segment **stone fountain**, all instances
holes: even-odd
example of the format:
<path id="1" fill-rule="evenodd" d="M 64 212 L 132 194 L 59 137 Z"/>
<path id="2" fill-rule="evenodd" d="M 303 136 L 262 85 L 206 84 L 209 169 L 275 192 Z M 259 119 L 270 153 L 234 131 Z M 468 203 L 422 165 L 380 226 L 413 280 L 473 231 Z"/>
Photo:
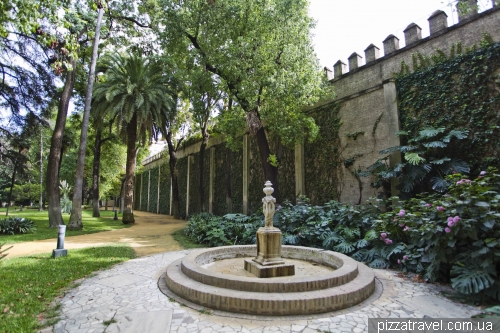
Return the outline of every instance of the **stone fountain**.
<path id="1" fill-rule="evenodd" d="M 369 297 L 375 290 L 374 274 L 371 269 L 347 256 L 336 252 L 313 248 L 294 246 L 282 246 L 282 235 L 280 230 L 273 226 L 272 222 L 275 211 L 275 200 L 272 196 L 273 190 L 271 182 L 267 181 L 263 190 L 266 195 L 263 199 L 263 210 L 266 224 L 257 231 L 257 245 L 229 246 L 197 250 L 186 256 L 171 263 L 166 269 L 164 286 L 177 295 L 194 303 L 210 308 L 224 311 L 263 315 L 302 315 L 334 311 L 355 305 Z"/>

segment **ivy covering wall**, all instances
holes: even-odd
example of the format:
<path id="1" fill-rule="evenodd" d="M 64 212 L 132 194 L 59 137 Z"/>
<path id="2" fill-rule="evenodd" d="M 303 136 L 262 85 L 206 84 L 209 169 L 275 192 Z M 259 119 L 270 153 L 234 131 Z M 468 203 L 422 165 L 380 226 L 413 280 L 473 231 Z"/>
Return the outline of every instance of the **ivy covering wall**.
<path id="1" fill-rule="evenodd" d="M 311 115 L 320 127 L 317 139 L 312 143 L 305 143 L 304 147 L 305 171 L 305 181 L 306 193 L 312 204 L 316 205 L 320 205 L 332 200 L 338 200 L 340 193 L 338 193 L 339 181 L 339 169 L 342 163 L 341 156 L 340 140 L 338 135 L 338 131 L 341 125 L 341 120 L 338 116 L 338 112 L 341 106 L 339 103 L 332 103 L 316 108 Z"/>
<path id="2" fill-rule="evenodd" d="M 262 166 L 261 160 L 256 138 L 255 136 L 250 136 L 249 139 L 250 143 L 249 147 L 250 152 L 249 181 L 249 189 L 248 191 L 249 201 L 248 205 L 250 213 L 253 213 L 262 207 L 262 199 L 264 196 L 263 190 L 265 181 Z"/>
<path id="3" fill-rule="evenodd" d="M 148 195 L 148 185 L 149 169 L 142 174 L 142 187 L 141 191 L 142 199 L 140 196 L 140 210 L 145 211 L 147 211 Z"/>
<path id="4" fill-rule="evenodd" d="M 134 204 L 133 206 L 135 210 L 140 210 L 140 203 L 141 183 L 141 175 L 143 174 L 137 174 L 135 175 L 134 184 L 134 194 L 133 201 L 134 199 Z"/>
<path id="5" fill-rule="evenodd" d="M 180 212 L 179 213 L 182 218 L 186 218 L 186 209 L 185 211 L 186 206 L 187 184 L 188 161 L 188 157 L 178 158 L 176 167 L 178 171 L 178 176 L 179 198 L 179 208 Z"/>
<path id="6" fill-rule="evenodd" d="M 170 197 L 171 181 L 170 170 L 168 162 L 166 162 L 160 165 L 160 195 L 159 206 L 160 204 L 159 210 L 160 214 L 170 214 Z"/>
<path id="7" fill-rule="evenodd" d="M 426 126 L 441 127 L 448 129 L 469 129 L 469 138 L 461 141 L 459 145 L 452 145 L 446 156 L 453 157 L 458 157 L 469 163 L 472 173 L 476 173 L 490 165 L 499 165 L 500 121 L 500 43 L 493 43 L 482 48 L 450 59 L 416 72 L 400 76 L 397 80 L 398 104 L 402 129 L 416 135 L 418 130 Z"/>
<path id="8" fill-rule="evenodd" d="M 157 167 L 150 169 L 150 188 L 149 205 L 149 209 L 148 211 L 153 213 L 157 213 L 158 199 L 158 167 Z"/>
<path id="9" fill-rule="evenodd" d="M 200 204 L 199 195 L 200 197 L 199 184 L 200 175 L 199 171 L 200 155 L 201 154 L 197 153 L 193 155 L 193 163 L 190 169 L 190 191 L 189 214 L 198 213 L 202 211 Z M 203 181 L 204 195 L 203 202 L 205 206 L 205 209 L 208 213 L 209 202 L 210 162 L 210 150 L 206 149 L 203 164 Z"/>

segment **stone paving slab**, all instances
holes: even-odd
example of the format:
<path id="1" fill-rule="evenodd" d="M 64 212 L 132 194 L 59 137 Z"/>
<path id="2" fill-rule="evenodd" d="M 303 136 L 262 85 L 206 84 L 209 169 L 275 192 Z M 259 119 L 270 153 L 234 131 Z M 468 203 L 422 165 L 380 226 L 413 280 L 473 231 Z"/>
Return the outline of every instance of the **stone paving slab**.
<path id="1" fill-rule="evenodd" d="M 141 312 L 134 312 L 118 314 L 113 318 L 116 322 L 111 324 L 107 327 L 106 332 L 111 333 L 135 333 L 139 332 L 158 333 L 168 333 L 170 329 L 172 314 L 173 310 L 165 310 L 163 311 Z"/>
<path id="2" fill-rule="evenodd" d="M 190 250 L 170 252 L 134 259 L 115 266 L 83 281 L 81 285 L 67 293 L 61 301 L 62 307 L 60 321 L 54 326 L 52 331 L 58 333 L 118 332 L 117 328 L 132 329 L 136 332 L 153 332 L 146 325 L 153 325 L 151 329 L 159 329 L 158 332 L 170 332 L 177 333 L 200 332 L 206 333 L 227 332 L 263 333 L 272 332 L 290 333 L 295 332 L 307 333 L 318 332 L 367 332 L 368 318 L 418 318 L 429 317 L 468 318 L 481 311 L 477 308 L 456 303 L 442 297 L 438 293 L 447 287 L 430 284 L 411 282 L 398 277 L 394 271 L 382 270 L 374 270 L 377 282 L 376 294 L 357 306 L 339 311 L 309 316 L 281 317 L 249 316 L 186 306 L 189 302 L 178 301 L 162 293 L 158 286 L 159 278 L 164 272 L 167 265 L 177 259 L 188 254 Z M 112 282 L 129 277 L 129 281 L 124 284 L 116 283 L 102 283 L 103 281 Z"/>

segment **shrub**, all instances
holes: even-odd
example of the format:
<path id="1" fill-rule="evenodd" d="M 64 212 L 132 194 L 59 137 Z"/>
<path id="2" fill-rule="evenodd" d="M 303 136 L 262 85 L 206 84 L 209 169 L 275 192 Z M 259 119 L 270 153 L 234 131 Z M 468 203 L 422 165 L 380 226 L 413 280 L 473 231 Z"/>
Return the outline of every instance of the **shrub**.
<path id="1" fill-rule="evenodd" d="M 500 176 L 493 167 L 483 172 L 474 180 L 462 179 L 462 175 L 456 174 L 450 176 L 446 179 L 453 184 L 446 195 L 425 195 L 406 201 L 394 200 L 394 211 L 383 214 L 381 219 L 374 226 L 377 231 L 391 237 L 400 249 L 397 254 L 386 259 L 386 265 L 391 264 L 404 270 L 422 274 L 426 280 L 432 281 L 439 280 L 450 281 L 453 288 L 464 294 L 488 295 L 500 300 Z"/>
<path id="2" fill-rule="evenodd" d="M 216 246 L 251 244 L 255 242 L 255 233 L 259 227 L 264 225 L 263 218 L 257 217 L 256 215 L 248 216 L 241 214 L 228 214 L 222 217 L 206 213 L 201 213 L 190 216 L 185 231 L 185 235 L 194 241 L 201 244 L 205 244 L 211 247 Z"/>
<path id="3" fill-rule="evenodd" d="M 0 220 L 0 234 L 8 234 L 12 235 L 17 234 L 22 234 L 36 231 L 36 226 L 33 220 L 25 218 L 13 217 Z"/>

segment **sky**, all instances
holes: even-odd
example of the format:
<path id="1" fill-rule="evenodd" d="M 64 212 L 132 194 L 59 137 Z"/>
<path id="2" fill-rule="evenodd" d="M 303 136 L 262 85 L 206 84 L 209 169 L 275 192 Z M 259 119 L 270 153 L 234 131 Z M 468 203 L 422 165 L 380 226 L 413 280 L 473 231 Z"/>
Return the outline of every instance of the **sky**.
<path id="1" fill-rule="evenodd" d="M 347 64 L 347 59 L 354 51 L 364 57 L 364 50 L 372 43 L 380 48 L 383 57 L 383 46 L 382 41 L 391 33 L 400 39 L 400 48 L 404 47 L 404 35 L 403 30 L 411 23 L 415 23 L 422 28 L 422 38 L 429 36 L 429 31 L 427 19 L 434 11 L 440 9 L 446 12 L 448 16 L 448 26 L 458 23 L 454 3 L 457 1 L 447 0 L 310 0 L 309 14 L 316 22 L 316 27 L 313 31 L 313 43 L 316 54 L 322 67 L 333 68 L 333 64 L 340 60 Z M 479 12 L 491 8 L 491 0 L 478 0 Z"/>

